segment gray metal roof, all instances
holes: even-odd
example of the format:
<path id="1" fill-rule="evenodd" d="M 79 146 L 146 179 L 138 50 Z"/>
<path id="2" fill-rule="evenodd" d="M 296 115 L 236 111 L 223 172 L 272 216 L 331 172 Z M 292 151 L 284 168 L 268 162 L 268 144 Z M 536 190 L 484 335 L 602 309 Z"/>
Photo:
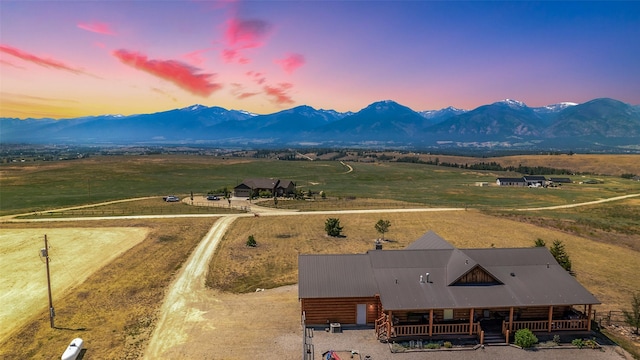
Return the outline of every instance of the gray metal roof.
<path id="1" fill-rule="evenodd" d="M 454 249 L 454 246 L 438 235 L 434 231 L 429 231 L 416 240 L 412 243 L 405 248 L 407 249 Z"/>
<path id="2" fill-rule="evenodd" d="M 343 255 L 299 255 L 298 268 L 299 298 L 320 298 L 343 297 L 370 297 L 377 294 L 377 285 L 371 267 L 371 262 L 367 254 L 355 254 Z"/>
<path id="3" fill-rule="evenodd" d="M 417 249 L 369 251 L 365 254 L 341 255 L 300 255 L 299 260 L 299 297 L 350 297 L 379 295 L 385 310 L 410 310 L 440 308 L 449 308 L 564 305 L 583 304 L 599 304 L 598 300 L 573 277 L 558 264 L 548 250 L 543 247 L 508 249 Z M 457 285 L 456 280 L 478 265 L 502 284 L 488 285 Z"/>

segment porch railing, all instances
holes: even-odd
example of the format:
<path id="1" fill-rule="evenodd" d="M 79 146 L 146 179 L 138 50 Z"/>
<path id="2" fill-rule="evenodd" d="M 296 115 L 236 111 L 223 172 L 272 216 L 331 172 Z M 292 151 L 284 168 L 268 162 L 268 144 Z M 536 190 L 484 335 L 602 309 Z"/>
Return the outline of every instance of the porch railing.
<path id="1" fill-rule="evenodd" d="M 480 327 L 479 323 L 474 323 L 471 325 L 468 323 L 453 323 L 451 324 L 433 324 L 432 331 L 432 335 L 468 334 L 478 334 Z M 406 336 L 429 336 L 429 324 L 422 324 L 420 325 L 393 325 L 391 337 Z"/>
<path id="2" fill-rule="evenodd" d="M 551 320 L 551 331 L 562 331 L 583 330 L 587 330 L 587 319 L 573 319 L 569 320 Z M 514 321 L 512 327 L 512 331 L 516 331 L 522 329 L 528 329 L 532 331 L 549 331 L 549 320 L 537 320 L 535 321 Z M 509 321 L 504 321 L 502 327 L 502 332 L 504 335 L 509 326 Z"/>

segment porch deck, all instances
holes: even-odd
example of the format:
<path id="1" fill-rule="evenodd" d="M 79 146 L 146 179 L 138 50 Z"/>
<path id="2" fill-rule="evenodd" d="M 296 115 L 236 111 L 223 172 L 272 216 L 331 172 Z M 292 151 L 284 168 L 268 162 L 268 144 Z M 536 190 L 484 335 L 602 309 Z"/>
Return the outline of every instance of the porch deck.
<path id="1" fill-rule="evenodd" d="M 389 322 L 387 317 L 384 316 L 377 320 L 375 326 L 376 334 L 379 339 L 416 338 L 423 338 L 441 336 L 457 335 L 464 336 L 478 336 L 480 343 L 484 342 L 484 334 L 490 329 L 483 329 L 480 322 L 441 323 L 410 325 L 399 324 L 394 326 Z M 521 329 L 528 329 L 534 332 L 546 332 L 551 333 L 571 331 L 590 331 L 588 319 L 584 318 L 578 319 L 560 320 L 554 319 L 550 320 L 526 320 L 512 321 L 510 324 L 508 320 L 503 320 L 500 328 L 502 334 L 506 337 Z"/>

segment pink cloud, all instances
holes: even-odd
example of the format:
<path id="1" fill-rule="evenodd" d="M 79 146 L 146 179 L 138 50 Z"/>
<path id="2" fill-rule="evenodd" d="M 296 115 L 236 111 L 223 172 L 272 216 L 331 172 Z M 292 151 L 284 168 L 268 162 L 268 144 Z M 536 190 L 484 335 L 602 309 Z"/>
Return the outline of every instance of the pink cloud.
<path id="1" fill-rule="evenodd" d="M 232 92 L 233 96 L 239 99 L 244 99 L 260 94 L 257 92 L 251 92 L 245 91 L 244 86 L 238 83 L 234 83 L 230 85 L 232 86 Z"/>
<path id="2" fill-rule="evenodd" d="M 262 46 L 264 39 L 267 35 L 271 27 L 267 22 L 259 19 L 255 19 L 243 20 L 234 18 L 227 21 L 227 28 L 225 32 L 225 39 L 227 44 L 234 49 L 243 49 L 254 48 Z"/>
<path id="3" fill-rule="evenodd" d="M 100 22 L 94 22 L 92 23 L 78 23 L 77 26 L 79 28 L 88 31 L 104 35 L 116 35 L 116 34 L 111 28 L 109 24 Z"/>
<path id="4" fill-rule="evenodd" d="M 305 64 L 305 59 L 303 55 L 293 53 L 288 55 L 284 58 L 275 60 L 275 63 L 280 65 L 284 71 L 288 74 L 292 74 L 298 68 Z"/>
<path id="5" fill-rule="evenodd" d="M 3 59 L 1 61 L 0 59 L 0 64 L 6 65 L 9 66 L 20 69 L 26 69 L 24 68 L 25 67 L 19 66 Z"/>
<path id="6" fill-rule="evenodd" d="M 266 77 L 261 73 L 259 72 L 249 71 L 245 74 L 253 81 L 259 85 L 261 85 L 266 81 Z"/>
<path id="7" fill-rule="evenodd" d="M 263 46 L 266 39 L 271 29 L 270 24 L 265 21 L 258 19 L 249 19 L 245 20 L 236 18 L 232 18 L 226 22 L 226 29 L 224 33 L 225 42 L 229 48 L 223 50 L 222 55 L 223 59 L 227 62 L 237 62 L 242 64 L 246 64 L 251 61 L 242 54 L 242 50 L 257 48 Z"/>
<path id="8" fill-rule="evenodd" d="M 276 86 L 265 85 L 263 88 L 265 93 L 270 97 L 272 101 L 278 105 L 289 105 L 294 103 L 293 99 L 286 92 L 291 89 L 293 85 L 289 83 L 281 83 Z"/>
<path id="9" fill-rule="evenodd" d="M 222 88 L 221 84 L 209 81 L 216 74 L 197 74 L 200 70 L 178 61 L 172 60 L 149 60 L 146 55 L 121 49 L 111 53 L 123 63 L 173 83 L 182 88 L 194 94 L 202 96 L 208 96 L 212 93 Z"/>
<path id="10" fill-rule="evenodd" d="M 69 71 L 78 74 L 84 73 L 81 69 L 74 68 L 60 61 L 52 59 L 48 59 L 31 54 L 22 50 L 5 45 L 0 45 L 0 51 L 11 55 L 19 58 L 23 60 L 45 67 Z"/>

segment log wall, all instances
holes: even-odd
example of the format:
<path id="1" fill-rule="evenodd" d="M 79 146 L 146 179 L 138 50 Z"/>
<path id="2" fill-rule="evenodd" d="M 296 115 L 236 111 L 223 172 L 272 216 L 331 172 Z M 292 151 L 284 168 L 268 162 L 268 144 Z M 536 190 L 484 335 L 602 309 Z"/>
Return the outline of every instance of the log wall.
<path id="1" fill-rule="evenodd" d="M 375 297 L 362 297 L 360 298 L 315 298 L 301 299 L 301 310 L 306 313 L 306 325 L 325 325 L 329 323 L 356 324 L 357 318 L 357 304 L 367 304 L 367 311 L 366 320 L 367 324 L 374 324 L 379 315 L 379 300 Z"/>

